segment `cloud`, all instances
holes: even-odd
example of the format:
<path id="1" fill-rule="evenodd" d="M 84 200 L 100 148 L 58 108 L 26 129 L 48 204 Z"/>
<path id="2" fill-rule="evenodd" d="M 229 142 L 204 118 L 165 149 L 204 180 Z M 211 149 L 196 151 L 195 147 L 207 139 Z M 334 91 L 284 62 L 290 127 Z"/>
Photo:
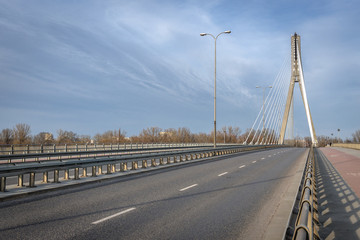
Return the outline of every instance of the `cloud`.
<path id="1" fill-rule="evenodd" d="M 331 98 L 328 92 L 339 91 L 343 97 L 347 92 L 355 96 L 359 93 L 357 77 L 359 67 L 358 34 L 352 28 L 354 22 L 358 22 L 359 11 L 355 2 L 349 1 L 340 4 L 335 1 L 315 3 L 289 3 L 281 1 L 234 2 L 230 1 L 106 1 L 44 2 L 40 5 L 31 3 L 4 2 L 0 8 L 0 30 L 3 36 L 0 40 L 0 62 L 2 93 L 7 102 L 14 102 L 11 106 L 18 107 L 25 102 L 36 110 L 41 106 L 51 110 L 54 105 L 69 109 L 80 108 L 80 113 L 74 113 L 75 120 L 86 107 L 93 115 L 97 112 L 112 111 L 109 103 L 123 103 L 115 115 L 117 119 L 131 119 L 124 113 L 146 119 L 139 112 L 150 112 L 176 122 L 175 109 L 183 112 L 192 111 L 201 112 L 203 116 L 212 114 L 211 101 L 213 96 L 214 74 L 214 43 L 211 37 L 200 37 L 199 32 L 218 33 L 225 30 L 232 30 L 232 34 L 220 36 L 217 43 L 217 91 L 219 104 L 224 104 L 228 112 L 224 113 L 224 123 L 233 121 L 232 108 L 247 113 L 240 116 L 238 121 L 244 124 L 243 128 L 250 126 L 258 111 L 255 107 L 261 102 L 261 96 L 255 86 L 272 83 L 284 60 L 290 53 L 290 35 L 297 30 L 302 37 L 304 70 L 309 95 L 317 111 L 315 104 L 321 101 L 320 96 Z M 164 113 L 157 105 L 166 103 L 174 107 Z M 200 116 L 192 122 L 202 122 L 205 117 Z M 153 112 L 145 105 L 152 104 Z M 154 118 L 154 122 L 165 123 Z"/>

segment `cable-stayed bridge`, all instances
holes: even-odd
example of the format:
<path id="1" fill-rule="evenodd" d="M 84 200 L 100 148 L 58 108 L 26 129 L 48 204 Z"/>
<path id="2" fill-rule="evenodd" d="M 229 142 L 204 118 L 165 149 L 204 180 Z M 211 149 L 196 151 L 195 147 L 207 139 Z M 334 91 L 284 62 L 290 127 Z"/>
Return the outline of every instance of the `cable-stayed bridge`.
<path id="1" fill-rule="evenodd" d="M 300 35 L 294 34 L 291 39 L 292 48 L 291 55 L 284 62 L 271 88 L 244 144 L 222 145 L 215 147 L 209 144 L 195 145 L 182 144 L 113 146 L 107 149 L 93 149 L 59 150 L 54 147 L 52 152 L 42 149 L 37 152 L 0 155 L 0 239 L 288 239 L 360 239 L 360 207 L 358 181 L 360 174 L 360 152 L 355 150 L 323 149 L 315 148 L 317 142 L 306 94 L 301 62 Z M 301 92 L 313 145 L 310 149 L 290 147 L 283 144 L 287 134 L 291 137 L 293 122 L 292 111 L 294 87 L 298 84 Z"/>
<path id="2" fill-rule="evenodd" d="M 293 99 L 295 85 L 298 83 L 304 105 L 308 123 L 312 143 L 315 147 L 317 143 L 315 130 L 311 115 L 305 87 L 304 77 L 301 59 L 301 51 L 300 36 L 295 33 L 291 38 L 291 56 L 285 59 L 279 72 L 274 81 L 266 98 L 258 115 L 253 124 L 244 144 L 256 145 L 261 144 L 283 144 L 286 136 L 290 139 L 293 139 L 294 116 L 293 118 L 294 97 Z"/>

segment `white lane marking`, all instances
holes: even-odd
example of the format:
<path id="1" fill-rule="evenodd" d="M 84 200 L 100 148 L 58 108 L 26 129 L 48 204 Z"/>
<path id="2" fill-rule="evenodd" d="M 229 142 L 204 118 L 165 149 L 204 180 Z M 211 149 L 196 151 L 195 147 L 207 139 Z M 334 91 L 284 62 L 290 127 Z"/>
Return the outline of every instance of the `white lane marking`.
<path id="1" fill-rule="evenodd" d="M 266 158 L 261 158 L 261 160 L 264 160 Z"/>
<path id="2" fill-rule="evenodd" d="M 258 161 L 254 161 L 251 163 L 256 163 Z"/>
<path id="3" fill-rule="evenodd" d="M 243 165 L 238 168 L 243 168 L 247 165 Z"/>
<path id="4" fill-rule="evenodd" d="M 229 172 L 225 172 L 223 173 L 222 173 L 218 175 L 219 177 L 224 175 L 228 173 Z"/>
<path id="5" fill-rule="evenodd" d="M 271 155 L 268 155 L 268 157 L 271 157 Z"/>
<path id="6" fill-rule="evenodd" d="M 199 184 L 194 184 L 192 185 L 181 189 L 178 191 L 184 191 L 188 189 L 192 188 L 198 185 Z"/>
<path id="7" fill-rule="evenodd" d="M 105 221 L 118 216 L 134 210 L 137 208 L 130 208 L 128 209 L 123 211 L 112 215 L 99 220 L 97 221 L 91 223 L 93 224 L 97 224 Z"/>

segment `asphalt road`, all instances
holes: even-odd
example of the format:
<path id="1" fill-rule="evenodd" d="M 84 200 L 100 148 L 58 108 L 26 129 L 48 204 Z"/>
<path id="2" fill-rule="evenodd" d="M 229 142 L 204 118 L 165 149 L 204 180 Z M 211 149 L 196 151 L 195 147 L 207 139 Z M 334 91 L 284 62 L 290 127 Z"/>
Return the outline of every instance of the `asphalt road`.
<path id="1" fill-rule="evenodd" d="M 0 239 L 247 239 L 260 239 L 266 228 L 267 224 L 280 200 L 277 194 L 286 183 L 290 181 L 296 163 L 306 150 L 297 148 L 284 148 L 248 153 L 241 153 L 231 157 L 221 157 L 215 160 L 210 160 L 118 178 L 105 182 L 91 184 L 0 203 Z"/>

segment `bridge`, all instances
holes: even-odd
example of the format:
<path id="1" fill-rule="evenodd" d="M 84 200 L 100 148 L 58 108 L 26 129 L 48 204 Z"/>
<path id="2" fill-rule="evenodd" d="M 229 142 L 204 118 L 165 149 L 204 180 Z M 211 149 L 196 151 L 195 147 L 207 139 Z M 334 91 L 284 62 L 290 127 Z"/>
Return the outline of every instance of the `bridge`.
<path id="1" fill-rule="evenodd" d="M 35 151 L 25 150 L 18 152 L 13 147 L 0 155 L 0 189 L 1 239 L 194 239 L 360 239 L 360 203 L 359 199 L 360 151 L 341 147 L 316 148 L 317 141 L 306 93 L 301 61 L 300 36 L 296 34 L 291 37 L 292 50 L 290 60 L 286 60 L 256 119 L 244 144 L 203 144 L 197 145 L 175 144 L 148 145 L 143 144 L 103 146 L 99 149 L 73 147 L 45 149 L 42 145 Z M 297 148 L 286 144 L 286 132 L 291 132 L 291 112 L 295 83 L 299 83 L 313 145 L 308 148 Z M 289 75 L 285 73 L 285 69 L 291 70 Z"/>

